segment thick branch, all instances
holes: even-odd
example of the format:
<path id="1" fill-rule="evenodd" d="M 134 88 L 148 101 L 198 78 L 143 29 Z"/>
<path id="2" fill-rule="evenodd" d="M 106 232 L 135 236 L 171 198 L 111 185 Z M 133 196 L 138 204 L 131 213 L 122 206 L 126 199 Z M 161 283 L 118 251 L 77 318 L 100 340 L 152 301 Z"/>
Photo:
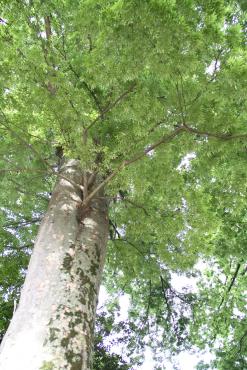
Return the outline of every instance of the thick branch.
<path id="1" fill-rule="evenodd" d="M 83 174 L 83 188 L 84 186 L 83 198 L 87 198 L 88 194 L 88 175 L 86 169 L 84 169 Z M 83 132 L 83 136 L 82 143 L 85 148 L 87 144 L 87 132 L 85 129 Z"/>
<path id="2" fill-rule="evenodd" d="M 135 162 L 144 157 L 149 153 L 162 144 L 167 143 L 168 143 L 174 138 L 179 135 L 185 129 L 182 127 L 183 126 L 179 127 L 170 134 L 164 136 L 159 140 L 153 144 L 149 146 L 143 151 L 140 153 L 134 156 L 130 159 L 125 161 L 125 166 L 127 166 Z"/>
<path id="3" fill-rule="evenodd" d="M 47 15 L 44 19 L 45 23 L 45 27 L 46 39 L 49 40 L 49 39 L 52 34 L 51 28 L 50 17 L 48 16 Z"/>
<path id="4" fill-rule="evenodd" d="M 238 263 L 234 273 L 232 277 L 231 281 L 226 293 L 227 295 L 230 292 L 235 282 L 239 272 L 239 270 L 241 266 L 241 265 L 242 264 Z M 225 299 L 225 297 L 223 297 L 218 307 L 218 309 L 221 307 Z"/>
<path id="5" fill-rule="evenodd" d="M 184 125 L 179 126 L 170 134 L 164 136 L 159 140 L 145 149 L 128 160 L 124 160 L 115 170 L 90 193 L 86 199 L 85 198 L 82 204 L 86 206 L 97 193 L 101 189 L 115 177 L 119 173 L 126 167 L 131 164 L 147 156 L 147 154 L 162 144 L 168 143 L 172 141 L 172 139 L 179 135 L 180 133 L 185 132 L 195 134 L 200 136 L 211 137 L 217 139 L 226 141 L 231 140 L 243 138 L 247 138 L 247 134 L 233 135 L 214 133 L 203 131 L 198 130 L 191 127 L 186 124 L 182 124 Z"/>
<path id="6" fill-rule="evenodd" d="M 68 182 L 81 192 L 83 192 L 84 188 L 83 186 L 78 184 L 72 180 L 61 174 L 58 174 L 58 178 L 59 177 L 63 179 Z"/>
<path id="7" fill-rule="evenodd" d="M 234 284 L 239 272 L 239 270 L 241 266 L 241 265 L 242 264 L 238 263 L 235 271 L 230 284 L 227 291 L 229 293 Z"/>
<path id="8" fill-rule="evenodd" d="M 115 171 L 114 171 L 102 182 L 90 193 L 86 199 L 84 199 L 83 204 L 86 206 L 97 193 L 100 189 L 104 187 L 106 184 L 110 182 L 112 178 L 113 178 L 126 167 L 131 164 L 144 157 L 148 155 L 147 154 L 160 145 L 164 143 L 169 142 L 176 136 L 181 132 L 183 131 L 183 128 L 179 127 L 174 132 L 169 135 L 167 135 L 162 138 L 153 144 L 151 145 L 143 151 L 142 152 L 135 155 L 130 159 L 129 160 L 125 160 L 119 165 Z"/>

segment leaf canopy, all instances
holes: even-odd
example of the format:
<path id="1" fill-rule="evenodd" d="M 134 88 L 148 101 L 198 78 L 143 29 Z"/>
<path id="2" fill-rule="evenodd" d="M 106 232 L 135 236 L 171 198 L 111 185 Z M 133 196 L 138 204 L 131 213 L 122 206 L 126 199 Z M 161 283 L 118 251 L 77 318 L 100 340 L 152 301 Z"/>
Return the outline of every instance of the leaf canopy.
<path id="1" fill-rule="evenodd" d="M 238 319 L 239 311 L 245 315 L 244 299 L 246 240 L 246 141 L 247 137 L 246 90 L 247 69 L 246 32 L 246 11 L 244 1 L 218 0 L 160 0 L 140 1 L 136 0 L 70 1 L 13 0 L 1 2 L 0 39 L 0 100 L 0 170 L 1 174 L 0 213 L 1 235 L 0 255 L 1 331 L 5 330 L 11 315 L 10 309 L 19 292 L 39 221 L 44 213 L 58 172 L 60 151 L 68 158 L 79 158 L 84 169 L 99 172 L 106 183 L 106 193 L 110 201 L 110 235 L 105 283 L 113 295 L 120 291 L 131 296 L 130 322 L 136 321 L 137 337 L 144 342 L 148 334 L 158 349 L 165 345 L 173 351 L 189 348 L 192 343 L 202 348 L 208 345 L 219 352 L 214 366 L 224 369 L 228 366 L 243 366 L 246 356 L 245 336 L 245 318 Z M 171 275 L 175 273 L 200 276 L 199 292 L 178 293 L 172 285 Z M 222 275 L 229 283 L 239 263 L 240 267 L 232 288 L 222 282 Z M 198 272 L 196 262 L 204 260 L 207 266 L 204 272 Z M 222 344 L 217 347 L 216 336 Z"/>

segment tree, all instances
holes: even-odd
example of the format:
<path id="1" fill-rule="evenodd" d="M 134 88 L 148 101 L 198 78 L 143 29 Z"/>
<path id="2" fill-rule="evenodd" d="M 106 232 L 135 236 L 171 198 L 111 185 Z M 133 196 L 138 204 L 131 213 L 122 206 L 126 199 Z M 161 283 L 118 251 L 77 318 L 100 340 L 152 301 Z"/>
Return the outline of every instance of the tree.
<path id="1" fill-rule="evenodd" d="M 68 1 L 13 1 L 1 3 L 1 116 L 1 198 L 3 257 L 9 256 L 10 266 L 15 266 L 16 276 L 10 273 L 10 280 L 21 281 L 21 257 L 24 265 L 33 243 L 38 223 L 42 219 L 19 303 L 1 347 L 0 369 L 90 369 L 97 296 L 104 267 L 109 224 L 111 237 L 107 251 L 109 270 L 105 284 L 119 287 L 133 296 L 132 318 L 138 322 L 137 314 L 146 321 L 146 326 L 138 326 L 143 336 L 148 333 L 154 338 L 159 334 L 172 351 L 196 340 L 188 331 L 188 319 L 185 308 L 193 302 L 192 294 L 178 295 L 170 284 L 171 271 L 181 272 L 190 271 L 199 258 L 217 259 L 214 236 L 218 230 L 224 235 L 221 211 L 215 210 L 214 203 L 221 202 L 223 196 L 212 190 L 215 179 L 217 186 L 223 172 L 221 191 L 234 201 L 237 209 L 241 209 L 245 193 L 246 129 L 244 124 L 246 120 L 246 21 L 244 13 L 237 1 L 161 1 Z M 193 155 L 193 171 L 186 170 L 188 154 Z M 3 301 L 9 302 L 12 293 L 3 287 Z M 224 261 L 235 254 L 230 246 L 224 257 Z"/>

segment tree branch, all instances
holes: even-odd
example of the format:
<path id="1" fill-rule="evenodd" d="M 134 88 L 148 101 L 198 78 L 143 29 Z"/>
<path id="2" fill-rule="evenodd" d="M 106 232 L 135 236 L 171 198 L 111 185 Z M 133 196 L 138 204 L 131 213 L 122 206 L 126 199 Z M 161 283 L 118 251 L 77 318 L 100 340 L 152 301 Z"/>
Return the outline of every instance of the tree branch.
<path id="1" fill-rule="evenodd" d="M 238 263 L 235 271 L 233 276 L 231 280 L 231 282 L 227 290 L 227 293 L 229 293 L 233 286 L 238 275 L 240 267 L 242 266 L 240 265 L 242 264 Z"/>
<path id="2" fill-rule="evenodd" d="M 211 77 L 207 82 L 205 87 L 204 90 L 199 91 L 193 99 L 187 103 L 187 107 L 191 106 L 192 105 L 207 91 L 208 85 L 214 81 L 215 81 L 219 65 L 220 59 L 219 59 L 221 55 L 223 50 L 219 50 L 217 55 L 215 58 L 214 69 L 212 73 Z"/>
<path id="3" fill-rule="evenodd" d="M 44 169 L 39 169 L 23 168 L 6 168 L 4 169 L 0 169 L 0 173 L 15 172 L 13 173 L 28 172 L 41 172 L 43 173 L 47 171 Z"/>
<path id="4" fill-rule="evenodd" d="M 48 167 L 51 168 L 50 164 L 45 160 L 33 146 L 20 136 L 16 133 L 16 131 L 9 126 L 9 125 L 2 122 L 1 121 L 1 125 L 7 129 L 17 140 L 29 149 L 35 154 L 38 159 Z M 1 113 L 7 123 L 9 123 L 9 121 L 5 114 L 1 109 L 0 111 Z"/>
<path id="5" fill-rule="evenodd" d="M 42 200 L 46 200 L 44 201 L 49 202 L 49 198 L 37 193 L 34 193 L 26 191 L 22 189 L 22 185 L 17 182 L 13 177 L 8 178 L 8 181 L 14 184 L 15 185 L 14 188 L 16 191 L 22 194 L 27 195 L 33 197 L 40 198 Z"/>
<path id="6" fill-rule="evenodd" d="M 101 113 L 96 117 L 94 121 L 93 120 L 86 129 L 87 131 L 91 129 L 95 124 L 98 120 L 103 119 L 106 114 L 110 111 L 120 102 L 126 98 L 129 93 L 133 92 L 134 89 L 136 85 L 136 83 L 134 83 L 124 92 L 113 102 L 111 103 L 101 111 Z"/>
<path id="7" fill-rule="evenodd" d="M 198 130 L 191 127 L 186 124 L 182 124 L 176 128 L 173 132 L 169 134 L 164 136 L 153 144 L 149 146 L 141 152 L 135 155 L 128 160 L 124 160 L 116 169 L 89 194 L 87 198 L 84 199 L 83 204 L 86 206 L 97 193 L 101 189 L 115 177 L 119 173 L 126 167 L 135 162 L 141 159 L 146 156 L 150 152 L 162 144 L 168 143 L 172 141 L 172 139 L 179 135 L 180 133 L 185 132 L 196 134 L 200 136 L 211 137 L 217 139 L 226 141 L 231 140 L 243 138 L 247 138 L 247 134 L 233 135 L 214 133 L 203 131 Z"/>
<path id="8" fill-rule="evenodd" d="M 118 230 L 116 225 L 110 220 L 109 219 L 109 224 L 111 225 L 114 230 L 115 234 L 119 237 L 112 239 L 112 241 L 122 241 L 128 244 L 137 250 L 140 255 L 144 256 L 144 253 L 141 252 L 138 247 L 135 247 L 137 246 L 125 238 L 122 237 Z"/>
<path id="9" fill-rule="evenodd" d="M 106 184 L 110 182 L 112 178 L 113 178 L 126 167 L 131 164 L 146 156 L 151 151 L 160 145 L 164 143 L 170 142 L 173 138 L 180 134 L 183 130 L 184 131 L 183 127 L 179 127 L 170 134 L 165 136 L 150 146 L 140 153 L 135 155 L 130 159 L 129 160 L 125 160 L 117 167 L 115 171 L 114 171 L 91 192 L 86 199 L 85 198 L 82 205 L 87 206 L 91 200 L 97 193 L 99 190 L 103 188 Z"/>
<path id="10" fill-rule="evenodd" d="M 166 293 L 167 289 L 166 284 L 162 275 L 160 275 L 161 286 L 162 294 L 163 292 L 163 297 L 165 301 L 167 309 L 167 316 L 170 321 L 170 319 L 172 314 L 172 310 L 170 306 L 169 299 L 167 297 Z"/>
<path id="11" fill-rule="evenodd" d="M 150 278 L 149 283 L 149 296 L 146 310 L 145 319 L 145 320 L 147 324 L 147 329 L 148 335 L 150 331 L 149 322 L 149 314 L 151 302 L 152 294 L 152 282 Z"/>
<path id="12" fill-rule="evenodd" d="M 28 243 L 30 244 L 21 245 L 17 247 L 15 247 L 14 245 L 10 246 L 12 245 L 7 245 L 6 244 L 5 249 L 8 249 L 12 251 L 18 251 L 16 252 L 21 251 L 26 249 L 30 249 L 32 248 L 34 244 L 32 243 Z M 4 251 L 1 253 L 3 256 Z"/>
<path id="13" fill-rule="evenodd" d="M 184 131 L 191 133 L 197 134 L 197 135 L 206 137 L 210 137 L 226 141 L 231 140 L 245 138 L 247 138 L 247 134 L 245 134 L 233 135 L 229 134 L 213 133 L 205 131 L 201 131 L 193 128 L 194 127 L 188 126 L 185 122 L 182 126 Z"/>
<path id="14" fill-rule="evenodd" d="M 145 215 L 149 216 L 149 215 L 147 211 L 144 206 L 141 205 L 131 200 L 124 196 L 126 195 L 122 194 L 119 191 L 119 194 L 122 200 L 127 202 L 131 204 L 133 206 L 137 208 L 138 208 L 142 209 L 145 214 Z M 115 198 L 116 200 L 116 197 Z"/>
<path id="15" fill-rule="evenodd" d="M 45 27 L 46 39 L 49 40 L 52 34 L 51 27 L 50 16 L 46 16 L 44 17 Z"/>
<path id="16" fill-rule="evenodd" d="M 239 270 L 241 266 L 241 265 L 242 264 L 238 263 L 234 273 L 231 280 L 229 287 L 228 286 L 226 294 L 228 294 L 231 290 L 235 282 L 239 272 Z M 218 307 L 219 310 L 225 300 L 225 297 L 223 296 L 221 301 Z"/>
<path id="17" fill-rule="evenodd" d="M 59 177 L 63 179 L 68 182 L 81 192 L 83 192 L 84 188 L 83 186 L 78 184 L 72 180 L 61 174 L 57 174 L 58 176 Z"/>
<path id="18" fill-rule="evenodd" d="M 23 227 L 28 226 L 32 224 L 39 223 L 41 220 L 41 218 L 36 218 L 34 219 L 18 221 L 14 221 L 3 225 L 4 228 L 7 228 L 16 229 L 20 227 Z"/>
<path id="19" fill-rule="evenodd" d="M 89 94 L 93 101 L 94 101 L 95 105 L 99 111 L 100 113 L 102 110 L 102 108 L 98 98 L 94 91 L 93 91 L 85 80 L 79 82 L 83 85 L 85 89 Z M 80 79 L 80 75 L 74 68 L 70 62 L 69 61 L 68 66 L 69 68 L 74 75 L 79 81 Z M 57 50 L 59 50 L 58 48 Z M 66 61 L 66 58 L 65 59 Z"/>

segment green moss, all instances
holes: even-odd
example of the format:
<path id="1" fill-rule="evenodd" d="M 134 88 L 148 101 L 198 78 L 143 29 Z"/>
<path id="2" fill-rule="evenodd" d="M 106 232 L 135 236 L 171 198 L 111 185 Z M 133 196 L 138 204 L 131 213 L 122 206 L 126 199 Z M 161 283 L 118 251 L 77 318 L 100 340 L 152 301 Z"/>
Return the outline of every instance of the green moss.
<path id="1" fill-rule="evenodd" d="M 65 354 L 66 359 L 69 364 L 71 365 L 70 369 L 73 370 L 81 370 L 82 366 L 82 358 L 81 354 L 74 353 L 73 351 L 69 350 L 68 349 L 68 348 L 71 338 L 75 337 L 77 334 L 77 332 L 73 329 L 72 328 L 66 337 L 61 340 L 61 346 L 65 348 L 66 349 Z"/>
<path id="2" fill-rule="evenodd" d="M 95 242 L 95 247 L 96 255 L 99 263 L 101 254 L 101 249 L 99 245 L 96 243 Z"/>
<path id="3" fill-rule="evenodd" d="M 49 338 L 50 342 L 52 342 L 56 340 L 57 338 L 57 332 L 59 332 L 59 329 L 55 328 L 51 328 L 49 329 L 50 333 L 50 337 Z"/>
<path id="4" fill-rule="evenodd" d="M 85 273 L 82 268 L 78 268 L 76 272 L 79 277 L 81 282 L 83 286 L 87 284 L 91 284 L 91 281 L 88 275 L 86 274 Z"/>
<path id="5" fill-rule="evenodd" d="M 63 269 L 70 273 L 71 269 L 73 265 L 73 257 L 70 255 L 72 254 L 66 253 L 65 258 L 64 256 L 62 267 L 63 265 Z M 75 249 L 75 244 L 71 244 L 70 247 L 70 249 Z"/>
<path id="6" fill-rule="evenodd" d="M 82 355 L 80 354 L 75 355 L 72 351 L 67 351 L 66 354 L 66 358 L 68 362 L 71 366 L 70 370 L 81 370 L 82 368 Z"/>
<path id="7" fill-rule="evenodd" d="M 52 370 L 56 367 L 54 367 L 54 363 L 49 361 L 50 362 L 45 361 L 41 367 L 40 370 Z"/>
<path id="8" fill-rule="evenodd" d="M 96 275 L 99 268 L 99 263 L 97 262 L 92 262 L 90 269 L 90 271 L 94 277 Z"/>
<path id="9" fill-rule="evenodd" d="M 73 264 L 73 259 L 70 254 L 66 253 L 66 254 L 63 261 L 63 269 L 64 269 L 68 272 L 70 272 L 71 269 Z"/>

